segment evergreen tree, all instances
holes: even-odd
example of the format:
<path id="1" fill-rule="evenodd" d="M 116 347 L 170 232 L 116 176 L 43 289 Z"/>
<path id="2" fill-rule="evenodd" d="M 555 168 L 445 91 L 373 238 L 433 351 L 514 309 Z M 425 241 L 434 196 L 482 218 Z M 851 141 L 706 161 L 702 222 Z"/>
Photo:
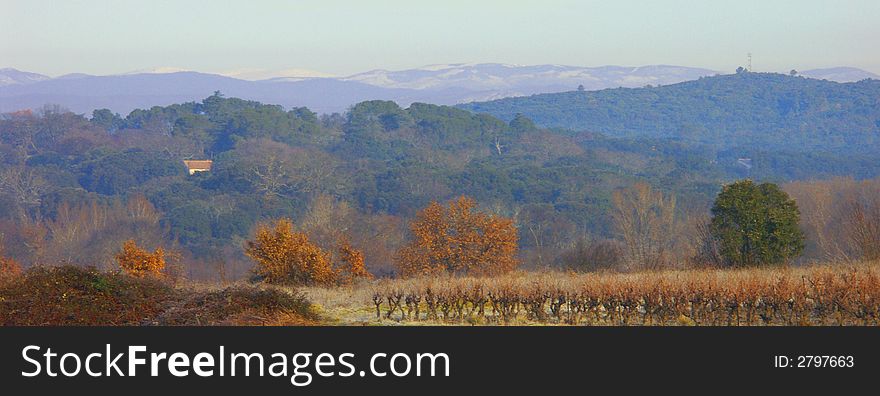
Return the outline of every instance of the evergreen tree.
<path id="1" fill-rule="evenodd" d="M 804 250 L 804 235 L 798 227 L 800 214 L 796 202 L 776 185 L 771 183 L 755 184 L 750 180 L 742 180 L 724 187 L 717 197 L 712 209 L 711 234 L 718 241 L 721 254 L 726 264 L 733 266 L 746 266 L 781 263 L 797 256 Z"/>

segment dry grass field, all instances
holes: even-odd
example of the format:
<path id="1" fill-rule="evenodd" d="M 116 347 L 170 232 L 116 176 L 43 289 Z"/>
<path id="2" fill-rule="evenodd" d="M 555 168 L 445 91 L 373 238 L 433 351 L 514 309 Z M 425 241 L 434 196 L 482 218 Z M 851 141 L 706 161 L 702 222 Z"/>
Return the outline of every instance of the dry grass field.
<path id="1" fill-rule="evenodd" d="M 880 261 L 823 264 L 804 267 L 680 270 L 628 273 L 516 272 L 494 277 L 458 277 L 450 276 L 362 281 L 346 286 L 295 288 L 237 282 L 229 286 L 133 277 L 119 273 L 72 267 L 33 268 L 0 282 L 0 325 L 473 325 L 679 325 L 750 326 L 880 325 Z"/>
<path id="2" fill-rule="evenodd" d="M 603 273 L 582 274 L 559 272 L 517 272 L 497 277 L 438 277 L 364 282 L 351 287 L 329 288 L 314 287 L 301 289 L 321 314 L 332 324 L 353 325 L 616 325 L 875 325 L 880 324 L 880 262 L 817 264 L 809 267 L 718 270 L 710 269 L 648 272 L 627 274 Z"/>

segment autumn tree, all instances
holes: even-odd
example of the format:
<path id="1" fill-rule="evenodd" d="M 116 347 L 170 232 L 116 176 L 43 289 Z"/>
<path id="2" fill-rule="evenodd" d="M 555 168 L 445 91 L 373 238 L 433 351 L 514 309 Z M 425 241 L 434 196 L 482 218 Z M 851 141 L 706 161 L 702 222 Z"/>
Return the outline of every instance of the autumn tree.
<path id="1" fill-rule="evenodd" d="M 673 242 L 676 199 L 653 189 L 645 183 L 638 183 L 630 188 L 617 190 L 613 194 L 612 199 L 613 207 L 612 216 L 615 228 L 622 239 L 626 248 L 626 259 L 631 267 L 655 268 L 663 265 Z"/>
<path id="2" fill-rule="evenodd" d="M 337 245 L 339 261 L 340 283 L 347 284 L 353 283 L 359 279 L 373 279 L 372 274 L 365 268 L 364 256 L 363 252 L 353 247 L 350 243 L 347 237 L 341 237 Z"/>
<path id="3" fill-rule="evenodd" d="M 511 271 L 518 265 L 517 254 L 517 230 L 512 219 L 480 212 L 476 210 L 476 203 L 472 198 L 460 197 L 446 207 L 434 202 L 418 213 L 410 226 L 412 237 L 409 243 L 400 249 L 396 257 L 397 266 L 402 275 L 407 276 L 447 272 L 452 273 L 465 273 L 477 275 L 493 275 Z"/>
<path id="4" fill-rule="evenodd" d="M 139 277 L 150 276 L 157 276 L 162 275 L 166 265 L 166 254 L 163 248 L 159 247 L 152 253 L 137 246 L 135 240 L 127 240 L 123 245 L 122 251 L 117 254 L 116 259 L 118 264 L 127 274 Z"/>
<path id="5" fill-rule="evenodd" d="M 254 239 L 246 242 L 245 247 L 245 254 L 256 262 L 255 274 L 267 283 L 273 283 L 299 285 L 326 285 L 334 283 L 338 276 L 331 263 L 331 253 L 312 243 L 304 232 L 294 232 L 293 223 L 287 219 L 279 219 L 274 224 L 260 224 L 255 232 Z"/>
<path id="6" fill-rule="evenodd" d="M 17 262 L 11 258 L 5 257 L 5 251 L 3 243 L 3 234 L 0 234 L 0 281 L 11 277 L 17 275 L 21 273 L 21 268 Z"/>

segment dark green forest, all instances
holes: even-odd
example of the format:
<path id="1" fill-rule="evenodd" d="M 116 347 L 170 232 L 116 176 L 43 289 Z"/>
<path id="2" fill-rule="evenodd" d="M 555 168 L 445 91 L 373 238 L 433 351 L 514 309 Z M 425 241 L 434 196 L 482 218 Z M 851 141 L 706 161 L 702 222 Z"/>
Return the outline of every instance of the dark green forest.
<path id="1" fill-rule="evenodd" d="M 406 235 L 406 220 L 432 200 L 446 201 L 463 194 L 474 198 L 483 209 L 516 219 L 525 266 L 556 265 L 556 256 L 583 240 L 611 239 L 616 235 L 609 215 L 613 191 L 640 182 L 677 199 L 676 214 L 683 219 L 705 214 L 723 183 L 742 178 L 781 182 L 844 175 L 868 178 L 880 173 L 876 157 L 880 81 L 840 84 L 798 78 L 750 73 L 709 78 L 668 87 L 554 94 L 467 105 L 466 109 L 417 103 L 405 109 L 390 101 L 370 101 L 357 104 L 345 114 L 317 114 L 305 108 L 290 109 L 215 94 L 202 101 L 136 110 L 123 117 L 104 109 L 85 116 L 49 106 L 39 111 L 4 114 L 0 120 L 0 232 L 8 253 L 24 264 L 53 260 L 109 266 L 122 238 L 134 238 L 147 245 L 167 245 L 182 252 L 186 270 L 192 277 L 241 276 L 247 271 L 239 248 L 258 222 L 286 216 L 319 238 L 323 229 L 344 229 L 366 253 L 368 269 L 379 275 L 391 271 L 392 254 Z M 184 159 L 213 159 L 212 170 L 188 175 Z"/>
<path id="2" fill-rule="evenodd" d="M 622 88 L 597 91 L 576 91 L 502 99 L 489 102 L 464 104 L 459 107 L 479 113 L 486 113 L 510 121 L 517 114 L 523 114 L 542 126 L 599 132 L 613 137 L 662 137 L 693 144 L 702 144 L 721 150 L 729 149 L 752 150 L 758 148 L 779 151 L 793 151 L 857 155 L 865 161 L 880 150 L 880 80 L 868 80 L 852 83 L 840 83 L 772 73 L 757 73 L 742 71 L 736 74 L 706 77 L 673 85 L 630 89 Z"/>

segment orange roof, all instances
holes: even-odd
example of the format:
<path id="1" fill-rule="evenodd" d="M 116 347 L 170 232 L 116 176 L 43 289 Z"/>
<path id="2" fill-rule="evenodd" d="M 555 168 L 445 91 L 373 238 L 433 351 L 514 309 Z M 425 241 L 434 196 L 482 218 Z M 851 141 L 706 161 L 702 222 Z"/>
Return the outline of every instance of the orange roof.
<path id="1" fill-rule="evenodd" d="M 210 170 L 213 162 L 212 160 L 184 160 L 183 162 L 187 168 L 191 170 L 195 169 L 202 170 Z"/>

